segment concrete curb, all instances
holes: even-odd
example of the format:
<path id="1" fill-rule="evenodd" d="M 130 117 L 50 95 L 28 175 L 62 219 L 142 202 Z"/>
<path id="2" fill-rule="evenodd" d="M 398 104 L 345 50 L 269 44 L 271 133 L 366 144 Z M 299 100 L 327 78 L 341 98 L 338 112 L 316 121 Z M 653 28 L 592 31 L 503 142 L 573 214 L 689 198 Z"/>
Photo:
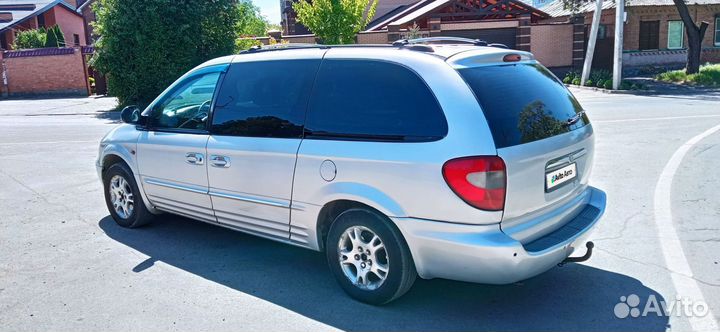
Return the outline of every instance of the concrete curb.
<path id="1" fill-rule="evenodd" d="M 661 92 L 654 90 L 610 90 L 602 88 L 585 86 L 581 86 L 569 84 L 564 85 L 569 88 L 574 88 L 582 90 L 593 91 L 597 91 L 609 94 L 633 94 L 631 95 L 640 94 L 657 94 Z"/>

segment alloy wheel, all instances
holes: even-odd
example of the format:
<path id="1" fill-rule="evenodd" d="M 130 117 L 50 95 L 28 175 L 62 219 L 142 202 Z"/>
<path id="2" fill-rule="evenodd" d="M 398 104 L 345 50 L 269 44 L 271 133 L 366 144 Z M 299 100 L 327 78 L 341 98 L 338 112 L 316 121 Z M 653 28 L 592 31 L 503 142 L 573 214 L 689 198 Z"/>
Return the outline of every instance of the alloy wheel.
<path id="1" fill-rule="evenodd" d="M 123 177 L 119 175 L 116 175 L 111 178 L 108 190 L 110 195 L 110 199 L 114 210 L 119 217 L 123 219 L 128 219 L 132 216 L 134 209 L 134 195 L 130 183 Z"/>
<path id="2" fill-rule="evenodd" d="M 344 275 L 358 288 L 366 290 L 374 290 L 380 287 L 384 283 L 387 278 L 389 267 L 389 261 L 387 252 L 384 243 L 380 237 L 367 227 L 359 226 L 352 226 L 345 230 L 339 240 L 337 249 L 339 262 Z"/>

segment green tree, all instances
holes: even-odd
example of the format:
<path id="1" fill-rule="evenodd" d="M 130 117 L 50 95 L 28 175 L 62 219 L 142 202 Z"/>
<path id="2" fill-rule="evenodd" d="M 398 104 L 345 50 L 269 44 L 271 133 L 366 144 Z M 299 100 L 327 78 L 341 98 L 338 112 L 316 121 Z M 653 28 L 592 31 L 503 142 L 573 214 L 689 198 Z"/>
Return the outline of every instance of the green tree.
<path id="1" fill-rule="evenodd" d="M 46 30 L 46 42 L 44 47 L 50 47 L 54 48 L 61 47 L 65 47 L 66 45 L 64 35 L 58 25 L 54 25 Z"/>
<path id="2" fill-rule="evenodd" d="M 237 25 L 236 25 L 238 33 L 242 37 L 253 37 L 264 36 L 268 30 L 269 24 L 267 20 L 261 13 L 258 7 L 248 0 L 242 0 L 237 4 L 238 18 Z"/>
<path id="3" fill-rule="evenodd" d="M 252 37 L 258 37 L 265 36 L 269 28 L 269 24 L 266 18 L 261 14 L 260 9 L 249 0 L 241 0 L 237 5 L 238 21 L 237 19 L 236 29 L 238 36 L 235 42 L 235 47 L 236 51 L 246 50 L 253 46 L 263 45 L 261 42 Z"/>
<path id="4" fill-rule="evenodd" d="M 45 47 L 46 41 L 47 36 L 45 30 L 41 28 L 42 29 L 33 29 L 21 31 L 16 36 L 12 46 L 13 49 L 29 49 L 40 48 Z"/>
<path id="5" fill-rule="evenodd" d="M 301 0 L 293 4 L 293 8 L 297 13 L 297 19 L 318 37 L 323 43 L 332 44 L 347 44 L 354 43 L 356 34 L 364 29 L 374 16 L 378 0 L 311 0 Z"/>
<path id="6" fill-rule="evenodd" d="M 102 72 L 108 74 L 108 92 L 118 97 L 121 105 L 135 104 L 146 105 L 178 77 L 198 64 L 213 58 L 233 53 L 237 36 L 236 25 L 238 21 L 237 0 L 99 0 L 93 5 L 98 21 L 93 25 L 97 33 L 102 36 L 96 43 L 96 54 L 91 63 Z"/>

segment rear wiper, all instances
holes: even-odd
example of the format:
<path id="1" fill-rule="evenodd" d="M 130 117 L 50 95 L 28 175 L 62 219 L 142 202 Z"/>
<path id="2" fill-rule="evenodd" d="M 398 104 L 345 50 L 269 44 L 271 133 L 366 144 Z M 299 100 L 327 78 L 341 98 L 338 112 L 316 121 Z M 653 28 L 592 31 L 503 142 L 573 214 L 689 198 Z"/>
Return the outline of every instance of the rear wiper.
<path id="1" fill-rule="evenodd" d="M 576 115 L 566 120 L 565 126 L 570 126 L 578 122 L 582 117 L 585 113 L 585 111 L 581 111 L 577 113 L 576 114 Z"/>

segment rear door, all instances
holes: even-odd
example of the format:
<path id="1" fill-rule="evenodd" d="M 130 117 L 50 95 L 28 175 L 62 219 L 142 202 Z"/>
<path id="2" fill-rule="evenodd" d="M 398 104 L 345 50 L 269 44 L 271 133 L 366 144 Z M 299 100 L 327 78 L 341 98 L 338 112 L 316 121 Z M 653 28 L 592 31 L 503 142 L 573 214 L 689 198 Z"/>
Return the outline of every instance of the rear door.
<path id="1" fill-rule="evenodd" d="M 286 58 L 269 60 L 252 54 L 238 56 L 241 62 L 231 64 L 219 92 L 213 113 L 210 139 L 207 145 L 209 192 L 218 222 L 258 235 L 278 239 L 288 240 L 293 176 L 297 153 L 301 140 L 308 97 L 324 50 L 312 49 L 299 52 L 289 50 L 275 53 L 282 54 Z"/>
<path id="2" fill-rule="evenodd" d="M 541 65 L 533 62 L 521 63 L 483 66 L 459 69 L 460 73 L 474 92 L 482 108 L 492 133 L 498 154 L 505 162 L 507 169 L 507 188 L 502 228 L 524 243 L 554 230 L 580 210 L 592 163 L 593 149 L 592 127 L 580 104 L 558 79 Z"/>

